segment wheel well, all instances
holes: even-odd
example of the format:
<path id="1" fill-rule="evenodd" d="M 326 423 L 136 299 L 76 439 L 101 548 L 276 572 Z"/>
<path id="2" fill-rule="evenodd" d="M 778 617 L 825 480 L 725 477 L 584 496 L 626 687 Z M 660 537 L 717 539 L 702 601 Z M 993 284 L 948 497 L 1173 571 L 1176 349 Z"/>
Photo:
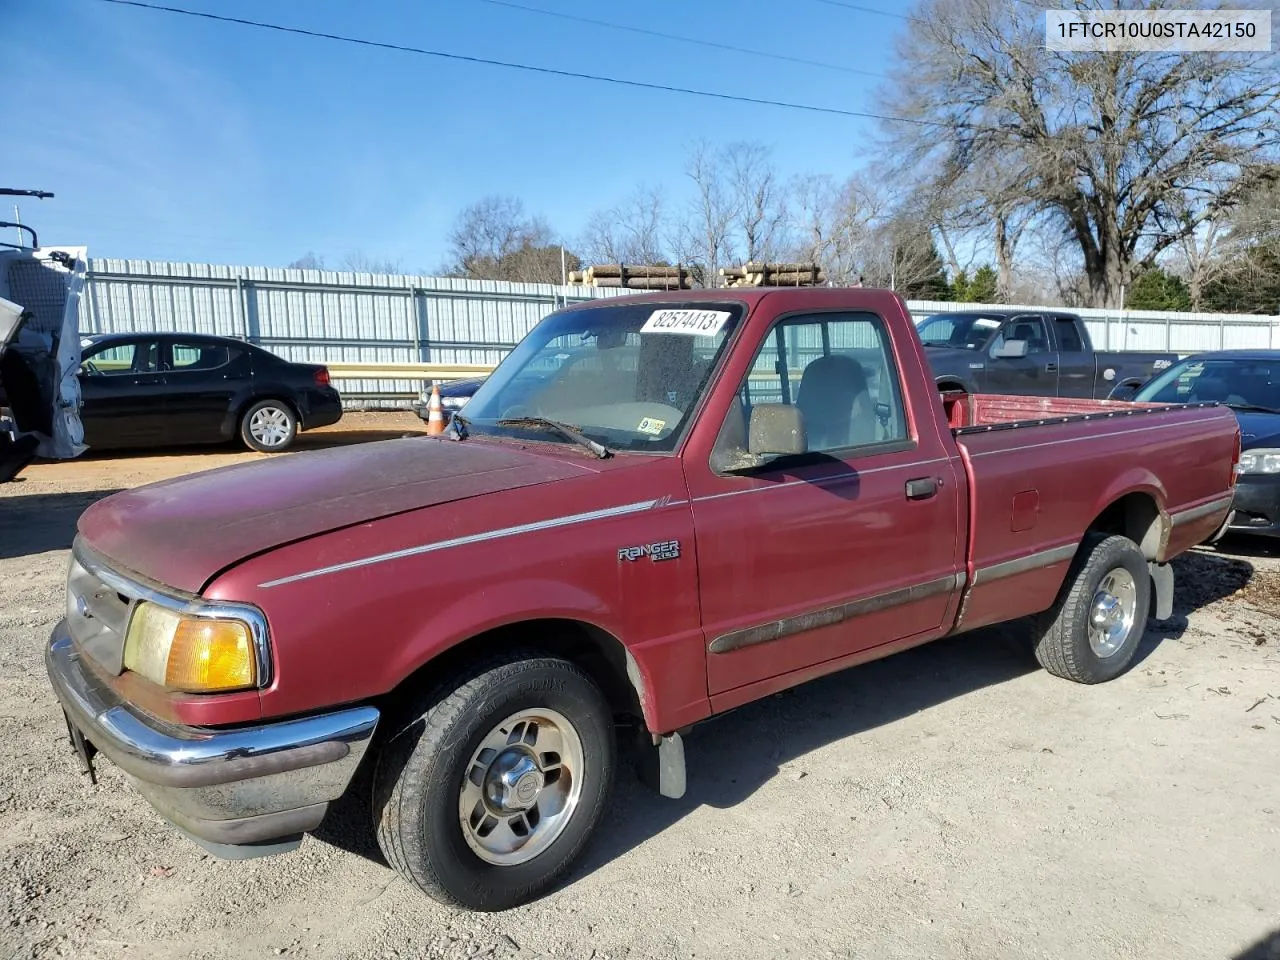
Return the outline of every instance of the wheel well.
<path id="1" fill-rule="evenodd" d="M 937 382 L 937 387 L 940 392 L 955 391 L 968 392 L 964 384 L 955 380 L 944 379 Z"/>
<path id="2" fill-rule="evenodd" d="M 623 644 L 609 633 L 597 627 L 574 620 L 549 618 L 521 622 L 481 633 L 457 644 L 435 657 L 404 679 L 387 697 L 392 704 L 399 705 L 408 699 L 418 697 L 453 674 L 464 671 L 470 665 L 508 651 L 531 650 L 569 660 L 585 671 L 599 687 L 612 707 L 617 721 L 644 723 L 639 687 L 643 684 L 637 670 L 633 682 L 628 664 L 629 656 Z"/>
<path id="3" fill-rule="evenodd" d="M 236 426 L 239 430 L 245 414 L 253 405 L 266 400 L 272 400 L 282 403 L 287 406 L 297 420 L 301 421 L 301 415 L 296 403 L 281 394 L 273 392 L 248 397 L 238 408 L 236 414 Z"/>
<path id="4" fill-rule="evenodd" d="M 1148 494 L 1136 492 L 1125 495 L 1112 503 L 1088 526 L 1088 532 L 1124 535 L 1135 542 L 1148 560 L 1157 560 L 1160 549 L 1163 531 L 1159 509 L 1153 497 Z"/>

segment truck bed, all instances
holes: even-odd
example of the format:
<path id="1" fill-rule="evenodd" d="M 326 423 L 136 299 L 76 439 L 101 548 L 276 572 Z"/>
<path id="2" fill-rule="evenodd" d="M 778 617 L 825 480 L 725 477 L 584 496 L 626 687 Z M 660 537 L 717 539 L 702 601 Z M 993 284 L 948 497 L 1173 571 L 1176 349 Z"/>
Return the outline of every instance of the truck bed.
<path id="1" fill-rule="evenodd" d="M 971 588 L 959 620 L 966 629 L 1043 611 L 1053 603 L 1080 542 L 1082 531 L 1097 527 L 1105 511 L 1110 511 L 1105 527 L 1132 534 L 1152 561 L 1163 561 L 1206 539 L 1229 510 L 1238 432 L 1233 412 L 1218 404 L 1144 404 L 1084 399 L 956 394 L 943 395 L 947 422 L 960 448 L 971 483 L 969 538 Z"/>

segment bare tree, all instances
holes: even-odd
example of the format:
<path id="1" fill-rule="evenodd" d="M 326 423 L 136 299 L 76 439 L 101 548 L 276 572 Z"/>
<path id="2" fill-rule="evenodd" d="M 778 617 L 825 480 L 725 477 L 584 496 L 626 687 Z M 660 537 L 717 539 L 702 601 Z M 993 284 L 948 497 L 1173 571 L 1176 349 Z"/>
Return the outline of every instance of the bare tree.
<path id="1" fill-rule="evenodd" d="M 679 231 L 680 247 L 684 255 L 681 259 L 699 265 L 705 287 L 718 286 L 720 281 L 718 270 L 732 261 L 734 257 L 731 235 L 736 214 L 731 187 L 726 181 L 726 173 L 718 152 L 705 142 L 700 142 L 692 149 L 685 171 L 695 187 L 695 195 L 690 207 L 689 216 Z"/>
<path id="2" fill-rule="evenodd" d="M 562 246 L 556 242 L 550 229 L 543 218 L 527 215 L 522 201 L 512 196 L 490 195 L 465 208 L 459 215 L 450 234 L 451 263 L 446 269 L 450 274 L 475 279 L 490 279 L 523 282 L 562 283 Z M 580 263 L 576 256 L 566 251 L 563 255 L 563 267 L 576 270 Z"/>
<path id="3" fill-rule="evenodd" d="M 823 267 L 829 282 L 838 285 L 851 284 L 869 272 L 876 255 L 876 230 L 887 218 L 888 198 L 861 176 L 853 176 L 841 183 L 830 176 L 810 174 L 795 178 L 790 185 L 789 219 L 791 241 L 788 256 L 800 262 L 817 263 Z"/>
<path id="4" fill-rule="evenodd" d="M 1042 19 L 1033 16 L 1016 0 L 922 0 L 915 9 L 915 22 L 899 43 L 898 66 L 884 91 L 885 111 L 919 122 L 888 127 L 900 159 L 944 155 L 957 167 L 978 167 L 1008 158 L 1027 174 L 1021 186 L 1029 203 L 1040 202 L 1065 228 L 1079 250 L 1093 305 L 1118 306 L 1123 285 L 1177 242 L 1236 202 L 1247 176 L 1280 141 L 1275 111 L 1280 102 L 1280 67 L 1275 54 L 1181 53 L 1061 53 L 1045 49 Z M 1094 6 L 1086 0 L 1074 0 L 1080 9 Z"/>
<path id="5" fill-rule="evenodd" d="M 359 251 L 346 253 L 340 262 L 338 269 L 358 273 L 385 274 L 400 274 L 404 272 L 401 261 L 388 258 L 371 257 Z"/>
<path id="6" fill-rule="evenodd" d="M 287 268 L 294 269 L 321 270 L 326 269 L 324 258 L 316 254 L 312 251 L 308 251 L 305 255 L 287 264 Z"/>
<path id="7" fill-rule="evenodd" d="M 622 263 L 656 265 L 671 262 L 665 204 L 661 191 L 640 184 L 619 205 L 603 210 L 598 210 L 589 217 L 579 244 L 589 263 Z"/>
<path id="8" fill-rule="evenodd" d="M 747 261 L 766 261 L 775 258 L 786 220 L 785 198 L 768 147 L 758 142 L 739 141 L 727 145 L 722 152 L 721 161 L 726 170 L 734 225 L 740 234 L 741 252 Z"/>

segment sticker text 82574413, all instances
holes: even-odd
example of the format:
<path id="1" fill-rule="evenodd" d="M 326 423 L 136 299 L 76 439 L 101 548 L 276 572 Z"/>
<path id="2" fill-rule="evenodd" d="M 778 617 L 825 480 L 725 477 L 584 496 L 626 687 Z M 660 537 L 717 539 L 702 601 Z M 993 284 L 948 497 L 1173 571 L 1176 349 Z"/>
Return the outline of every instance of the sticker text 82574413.
<path id="1" fill-rule="evenodd" d="M 661 309 L 654 312 L 640 329 L 640 333 L 661 333 L 697 336 L 711 336 L 719 332 L 730 316 L 729 311 L 674 309 Z"/>

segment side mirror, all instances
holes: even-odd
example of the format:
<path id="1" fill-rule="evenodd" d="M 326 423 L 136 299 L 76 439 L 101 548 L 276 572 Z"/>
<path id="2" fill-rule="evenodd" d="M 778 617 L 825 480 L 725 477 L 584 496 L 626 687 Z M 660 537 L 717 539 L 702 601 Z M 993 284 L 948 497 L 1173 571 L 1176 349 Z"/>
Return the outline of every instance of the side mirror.
<path id="1" fill-rule="evenodd" d="M 993 357 L 998 359 L 1007 358 L 1022 358 L 1026 356 L 1028 352 L 1028 342 L 1024 340 L 1005 340 L 993 353 Z"/>
<path id="2" fill-rule="evenodd" d="M 1129 383 L 1125 383 L 1116 386 L 1107 396 L 1107 400 L 1118 401 L 1132 401 L 1138 390 L 1140 385 Z"/>
<path id="3" fill-rule="evenodd" d="M 755 457 L 766 457 L 806 454 L 808 449 L 806 431 L 801 411 L 794 405 L 780 404 L 758 404 L 752 408 L 748 431 L 748 452 Z"/>
<path id="4" fill-rule="evenodd" d="M 807 435 L 802 413 L 794 405 L 780 404 L 758 404 L 753 406 L 747 430 L 746 445 L 744 450 L 740 414 L 735 414 L 728 419 L 712 458 L 712 468 L 718 473 L 745 473 L 762 467 L 777 457 L 799 455 L 808 452 Z"/>

